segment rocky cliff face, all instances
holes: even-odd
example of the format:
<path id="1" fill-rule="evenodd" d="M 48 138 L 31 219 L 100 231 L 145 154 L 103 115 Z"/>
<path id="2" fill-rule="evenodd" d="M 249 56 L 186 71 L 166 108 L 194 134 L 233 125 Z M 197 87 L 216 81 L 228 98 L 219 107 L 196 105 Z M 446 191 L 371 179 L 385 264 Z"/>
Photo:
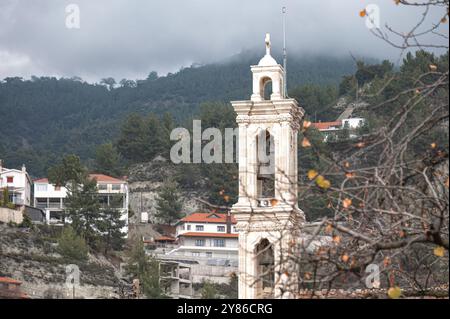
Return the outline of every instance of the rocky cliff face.
<path id="1" fill-rule="evenodd" d="M 130 222 L 133 223 L 140 223 L 140 212 L 147 212 L 149 215 L 149 223 L 157 223 L 162 222 L 155 217 L 156 211 L 156 199 L 161 186 L 170 179 L 176 179 L 176 175 L 180 168 L 171 162 L 160 157 L 151 162 L 133 165 L 129 171 L 130 208 L 135 213 Z M 201 205 L 193 198 L 197 197 L 201 197 L 202 193 L 201 188 L 197 189 L 180 189 L 180 193 L 183 204 L 183 213 L 189 214 L 202 209 Z"/>
<path id="2" fill-rule="evenodd" d="M 0 224 L 0 276 L 10 277 L 22 282 L 22 291 L 32 298 L 73 298 L 73 289 L 66 286 L 67 273 L 65 268 L 71 263 L 56 252 L 56 244 L 49 233 L 38 228 L 32 231 Z M 118 298 L 119 276 L 119 266 L 102 256 L 90 255 L 88 262 L 78 264 L 80 272 L 80 286 L 75 289 L 75 297 L 88 299 L 105 298 Z"/>

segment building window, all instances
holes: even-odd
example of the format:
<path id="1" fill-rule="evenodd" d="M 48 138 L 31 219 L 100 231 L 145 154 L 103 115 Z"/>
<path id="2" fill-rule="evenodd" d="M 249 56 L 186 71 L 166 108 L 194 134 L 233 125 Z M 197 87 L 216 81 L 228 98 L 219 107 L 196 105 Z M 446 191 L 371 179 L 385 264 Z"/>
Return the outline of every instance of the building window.
<path id="1" fill-rule="evenodd" d="M 195 257 L 200 257 L 200 252 L 192 252 L 192 256 Z"/>
<path id="2" fill-rule="evenodd" d="M 41 192 L 46 192 L 47 190 L 47 184 L 37 184 L 36 187 L 36 191 Z"/>
<path id="3" fill-rule="evenodd" d="M 112 186 L 112 190 L 115 191 L 120 191 L 121 189 L 121 185 L 119 184 L 113 184 Z"/>
<path id="4" fill-rule="evenodd" d="M 205 246 L 205 240 L 203 239 L 196 239 L 195 242 L 195 246 Z"/>
<path id="5" fill-rule="evenodd" d="M 98 189 L 101 190 L 107 190 L 107 184 L 98 184 Z"/>
<path id="6" fill-rule="evenodd" d="M 14 177 L 12 176 L 7 176 L 6 179 L 7 179 L 7 183 L 13 183 L 14 181 Z"/>
<path id="7" fill-rule="evenodd" d="M 202 225 L 196 225 L 196 231 L 204 231 L 204 226 Z"/>
<path id="8" fill-rule="evenodd" d="M 187 230 L 190 231 L 191 229 L 191 225 L 188 224 L 187 226 Z"/>
<path id="9" fill-rule="evenodd" d="M 237 232 L 236 226 L 233 226 L 233 232 Z"/>
<path id="10" fill-rule="evenodd" d="M 214 247 L 225 247 L 225 240 L 223 239 L 214 239 Z"/>
<path id="11" fill-rule="evenodd" d="M 206 252 L 206 257 L 208 258 L 212 258 L 212 252 Z"/>
<path id="12" fill-rule="evenodd" d="M 217 232 L 225 232 L 225 226 L 217 226 Z"/>

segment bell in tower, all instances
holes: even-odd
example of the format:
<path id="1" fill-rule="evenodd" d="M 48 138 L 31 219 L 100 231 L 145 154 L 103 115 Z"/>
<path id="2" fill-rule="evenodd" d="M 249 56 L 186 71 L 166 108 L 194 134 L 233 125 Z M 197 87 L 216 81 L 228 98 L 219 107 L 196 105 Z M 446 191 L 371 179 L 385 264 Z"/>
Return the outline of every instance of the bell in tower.
<path id="1" fill-rule="evenodd" d="M 292 254 L 296 254 L 295 242 L 300 236 L 298 229 L 304 221 L 304 214 L 298 207 L 298 163 L 297 156 L 298 132 L 304 112 L 295 99 L 286 98 L 284 91 L 284 70 L 271 55 L 271 44 L 270 37 L 268 33 L 265 40 L 266 53 L 256 66 L 250 66 L 253 77 L 253 91 L 250 100 L 231 102 L 237 114 L 237 121 L 239 128 L 239 198 L 232 211 L 238 222 L 237 227 L 239 231 L 239 297 L 252 299 L 271 296 L 277 298 L 293 298 L 298 289 L 297 267 L 292 261 Z M 273 90 L 268 94 L 270 84 Z"/>

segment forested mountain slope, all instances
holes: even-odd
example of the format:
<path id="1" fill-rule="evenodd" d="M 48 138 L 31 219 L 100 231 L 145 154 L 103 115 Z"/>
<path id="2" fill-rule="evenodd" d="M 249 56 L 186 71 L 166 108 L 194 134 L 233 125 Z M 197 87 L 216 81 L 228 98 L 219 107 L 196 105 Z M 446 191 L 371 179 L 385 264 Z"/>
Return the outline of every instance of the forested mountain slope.
<path id="1" fill-rule="evenodd" d="M 126 115 L 132 112 L 145 113 L 153 112 L 159 115 L 168 112 L 172 114 L 177 122 L 181 123 L 197 113 L 199 105 L 206 101 L 226 101 L 248 98 L 251 92 L 251 76 L 249 66 L 257 63 L 260 55 L 252 52 L 245 52 L 220 63 L 185 68 L 176 73 L 161 77 L 152 72 L 147 79 L 135 81 L 123 79 L 115 85 L 111 85 L 111 79 L 104 80 L 102 84 L 88 84 L 78 78 L 60 79 L 49 77 L 33 77 L 29 80 L 12 77 L 4 79 L 0 84 L 0 135 L 0 156 L 8 167 L 18 167 L 24 162 L 33 176 L 39 176 L 45 174 L 48 167 L 56 162 L 62 155 L 72 153 L 78 155 L 86 161 L 93 157 L 96 146 L 110 140 L 114 140 L 121 122 Z M 294 88 L 303 84 L 330 84 L 336 87 L 343 75 L 352 74 L 355 68 L 354 61 L 349 57 L 344 58 L 292 56 L 289 62 L 289 87 Z"/>

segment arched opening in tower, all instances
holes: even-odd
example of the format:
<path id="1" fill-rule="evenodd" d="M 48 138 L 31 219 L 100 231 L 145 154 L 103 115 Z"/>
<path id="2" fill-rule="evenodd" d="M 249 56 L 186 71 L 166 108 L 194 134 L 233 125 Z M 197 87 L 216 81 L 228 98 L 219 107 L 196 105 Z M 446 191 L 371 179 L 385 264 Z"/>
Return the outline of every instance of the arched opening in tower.
<path id="1" fill-rule="evenodd" d="M 265 130 L 260 132 L 257 142 L 258 148 L 258 172 L 257 181 L 258 199 L 271 199 L 275 198 L 275 143 L 274 138 L 269 131 Z"/>
<path id="2" fill-rule="evenodd" d="M 257 293 L 256 291 L 257 298 L 271 298 L 273 295 L 275 279 L 274 262 L 274 252 L 272 244 L 266 239 L 262 239 L 256 247 L 257 264 L 257 280 L 256 285 Z"/>
<path id="3" fill-rule="evenodd" d="M 260 94 L 263 99 L 266 100 L 270 100 L 273 92 L 272 82 L 271 78 L 267 77 L 263 77 L 261 80 L 260 85 L 261 90 Z"/>

